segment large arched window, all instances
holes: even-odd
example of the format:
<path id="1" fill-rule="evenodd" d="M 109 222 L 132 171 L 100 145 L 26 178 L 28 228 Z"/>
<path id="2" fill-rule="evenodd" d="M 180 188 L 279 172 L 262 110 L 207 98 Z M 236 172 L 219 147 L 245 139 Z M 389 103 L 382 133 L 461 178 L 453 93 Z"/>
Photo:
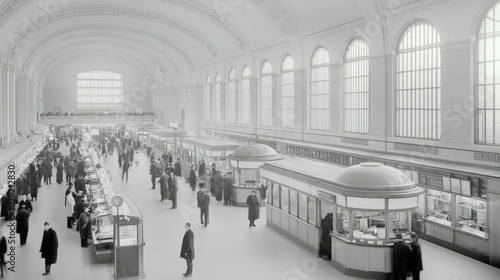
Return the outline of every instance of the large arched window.
<path id="1" fill-rule="evenodd" d="M 477 83 L 476 88 L 477 136 L 477 143 L 484 144 L 500 144 L 500 34 L 500 2 L 491 8 L 483 20 L 478 36 L 477 53 Z"/>
<path id="2" fill-rule="evenodd" d="M 262 65 L 261 72 L 261 80 L 260 89 L 261 93 L 259 102 L 260 104 L 260 125 L 265 126 L 272 126 L 272 71 L 272 67 L 269 61 L 267 61 Z"/>
<path id="3" fill-rule="evenodd" d="M 205 114 L 205 121 L 209 122 L 210 121 L 212 120 L 211 111 L 211 104 L 212 104 L 210 95 L 211 81 L 210 76 L 207 76 L 206 78 L 204 92 L 205 100 L 204 104 Z"/>
<path id="4" fill-rule="evenodd" d="M 396 136 L 429 139 L 439 139 L 441 132 L 441 71 L 440 38 L 439 34 L 435 28 L 427 21 L 417 21 L 410 25 L 401 36 L 397 49 L 396 76 Z"/>
<path id="5" fill-rule="evenodd" d="M 229 70 L 229 73 L 227 87 L 227 122 L 230 123 L 235 123 L 236 121 L 236 75 L 234 69 Z"/>
<path id="6" fill-rule="evenodd" d="M 343 111 L 343 128 L 344 132 L 357 133 L 362 133 L 367 134 L 369 127 L 369 63 L 368 59 L 369 51 L 368 46 L 364 40 L 360 38 L 354 38 L 347 47 L 344 58 L 344 89 L 343 102 L 344 106 Z"/>
<path id="7" fill-rule="evenodd" d="M 76 73 L 76 110 L 123 110 L 124 103 L 123 88 L 123 75 L 120 73 L 108 71 L 94 70 Z"/>
<path id="8" fill-rule="evenodd" d="M 325 48 L 321 47 L 314 52 L 311 61 L 311 85 L 310 108 L 310 128 L 318 130 L 330 130 L 330 97 L 329 99 L 330 91 L 330 79 L 329 66 L 330 60 L 328 52 Z"/>
<path id="9" fill-rule="evenodd" d="M 215 78 L 213 100 L 213 112 L 214 122 L 220 122 L 221 120 L 221 100 L 220 96 L 221 92 L 220 93 L 221 85 L 221 81 L 220 74 L 216 72 Z"/>
<path id="10" fill-rule="evenodd" d="M 241 80 L 241 91 L 239 106 L 239 119 L 241 124 L 250 124 L 250 107 L 251 103 L 250 94 L 250 71 L 249 67 L 245 66 L 242 71 Z"/>
<path id="11" fill-rule="evenodd" d="M 294 100 L 295 96 L 294 91 L 294 62 L 293 58 L 289 54 L 282 60 L 281 73 L 281 82 L 280 105 L 281 127 L 294 128 Z"/>

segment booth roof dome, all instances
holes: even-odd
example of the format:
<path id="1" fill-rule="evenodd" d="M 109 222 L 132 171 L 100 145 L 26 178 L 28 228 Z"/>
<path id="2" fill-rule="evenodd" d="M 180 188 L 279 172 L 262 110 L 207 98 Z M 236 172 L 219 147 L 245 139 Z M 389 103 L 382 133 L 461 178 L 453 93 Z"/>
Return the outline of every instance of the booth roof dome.
<path id="1" fill-rule="evenodd" d="M 275 160 L 282 159 L 282 156 L 277 153 L 274 149 L 269 146 L 262 144 L 254 143 L 246 144 L 239 147 L 232 153 L 229 156 L 230 159 L 240 161 L 270 161 Z"/>
<path id="2" fill-rule="evenodd" d="M 390 189 L 405 189 L 412 188 L 416 185 L 406 175 L 397 169 L 377 162 L 364 162 L 357 165 L 346 168 L 343 172 L 338 175 L 337 182 L 347 187 L 362 189 L 383 189 L 385 190 Z"/>

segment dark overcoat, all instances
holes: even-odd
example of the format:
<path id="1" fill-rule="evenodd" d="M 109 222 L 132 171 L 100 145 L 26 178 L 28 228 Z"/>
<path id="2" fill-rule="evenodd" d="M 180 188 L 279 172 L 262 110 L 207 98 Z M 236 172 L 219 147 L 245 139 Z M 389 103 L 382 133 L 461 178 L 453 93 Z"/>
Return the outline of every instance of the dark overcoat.
<path id="1" fill-rule="evenodd" d="M 422 257 L 421 249 L 420 245 L 418 241 L 416 241 L 411 244 L 412 254 L 410 263 L 410 267 L 411 271 L 421 271 L 423 270 Z"/>
<path id="2" fill-rule="evenodd" d="M 29 223 L 30 211 L 26 209 L 21 209 L 17 212 L 16 221 L 16 233 L 27 233 L 29 229 Z"/>
<path id="3" fill-rule="evenodd" d="M 194 249 L 194 234 L 191 229 L 190 229 L 185 232 L 183 239 L 180 255 L 181 259 L 182 258 L 188 259 L 188 255 L 191 259 L 195 259 Z"/>
<path id="4" fill-rule="evenodd" d="M 254 220 L 259 219 L 259 210 L 260 212 L 259 206 L 259 202 L 256 195 L 249 195 L 246 202 L 249 206 L 248 211 L 248 219 L 250 220 Z"/>
<path id="5" fill-rule="evenodd" d="M 80 236 L 80 238 L 87 238 L 89 237 L 90 225 L 90 221 L 88 216 L 87 213 L 83 212 L 79 215 L 78 225 Z"/>
<path id="6" fill-rule="evenodd" d="M 44 230 L 42 242 L 40 252 L 42 253 L 41 257 L 46 259 L 47 264 L 54 264 L 57 262 L 58 244 L 58 240 L 56 232 L 51 228 L 47 229 L 49 230 Z"/>
<path id="7" fill-rule="evenodd" d="M 190 185 L 193 190 L 195 189 L 197 180 L 196 175 L 194 169 L 191 169 L 190 172 L 188 179 Z"/>
<path id="8" fill-rule="evenodd" d="M 394 243 L 393 250 L 393 274 L 400 275 L 398 274 L 403 274 L 409 272 L 409 264 L 411 257 L 412 252 L 410 246 L 410 245 L 403 241 L 397 241 Z"/>

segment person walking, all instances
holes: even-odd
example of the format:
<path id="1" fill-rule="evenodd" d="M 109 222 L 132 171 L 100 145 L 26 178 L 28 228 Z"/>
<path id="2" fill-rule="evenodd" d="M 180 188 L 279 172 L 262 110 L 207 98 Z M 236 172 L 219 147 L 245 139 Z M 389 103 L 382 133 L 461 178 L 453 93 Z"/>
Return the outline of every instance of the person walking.
<path id="1" fill-rule="evenodd" d="M 246 203 L 248 204 L 248 218 L 250 223 L 249 224 L 250 227 L 256 227 L 255 223 L 254 223 L 256 219 L 259 219 L 259 210 L 260 212 L 259 206 L 259 202 L 255 190 L 252 190 L 251 193 L 252 194 L 247 197 Z"/>
<path id="2" fill-rule="evenodd" d="M 168 182 L 168 178 L 167 174 L 163 171 L 159 181 L 160 183 L 160 190 L 161 200 L 158 202 L 162 202 L 166 199 L 168 199 L 168 189 L 169 187 Z"/>
<path id="3" fill-rule="evenodd" d="M 193 192 L 195 191 L 197 179 L 195 171 L 195 167 L 196 166 L 192 165 L 188 179 L 188 181 L 191 187 Z"/>
<path id="4" fill-rule="evenodd" d="M 202 203 L 203 205 L 203 200 L 205 192 L 204 185 L 203 183 L 199 183 L 199 190 L 197 193 L 197 207 L 200 208 L 200 218 L 201 224 L 204 224 L 203 217 L 204 213 L 202 208 L 201 207 Z"/>
<path id="5" fill-rule="evenodd" d="M 126 182 L 128 182 L 128 172 L 130 165 L 130 161 L 126 160 L 124 160 L 122 166 L 123 169 L 122 174 L 122 181 L 124 180 L 124 176 L 126 173 Z"/>
<path id="6" fill-rule="evenodd" d="M 56 165 L 56 181 L 59 185 L 60 184 L 63 182 L 63 165 L 61 161 L 59 161 Z"/>
<path id="7" fill-rule="evenodd" d="M 192 276 L 193 264 L 193 260 L 195 256 L 194 251 L 194 234 L 192 230 L 190 228 L 191 224 L 186 222 L 185 227 L 186 231 L 184 235 L 181 248 L 180 257 L 186 259 L 187 267 L 187 268 L 186 272 L 182 274 L 186 277 L 190 277 Z"/>
<path id="8" fill-rule="evenodd" d="M 46 184 L 51 184 L 51 178 L 53 175 L 52 171 L 53 167 L 52 163 L 51 165 L 51 160 L 47 160 L 45 164 L 45 168 Z"/>
<path id="9" fill-rule="evenodd" d="M 177 158 L 177 160 L 175 164 L 174 165 L 174 174 L 177 178 L 175 179 L 177 179 L 182 176 L 181 164 L 180 163 L 180 158 Z"/>
<path id="10" fill-rule="evenodd" d="M 418 241 L 418 236 L 415 232 L 411 232 L 410 235 L 412 241 L 410 246 L 412 250 L 412 252 L 409 266 L 412 274 L 412 280 L 420 280 L 420 273 L 423 269 L 422 258 L 422 254 L 420 245 Z"/>
<path id="11" fill-rule="evenodd" d="M 206 174 L 206 166 L 204 160 L 205 159 L 202 159 L 198 169 L 199 176 L 200 178 L 204 178 Z"/>
<path id="12" fill-rule="evenodd" d="M 21 247 L 25 245 L 26 244 L 29 228 L 29 222 L 30 212 L 26 207 L 25 205 L 21 205 L 19 209 L 18 210 L 16 218 L 16 233 L 19 233 L 20 237 L 20 245 Z"/>
<path id="13" fill-rule="evenodd" d="M 224 200 L 224 205 L 229 205 L 231 204 L 231 200 L 232 192 L 233 181 L 231 177 L 231 173 L 227 173 L 229 174 L 226 174 L 224 180 L 223 179 L 224 192 L 223 196 Z"/>
<path id="14" fill-rule="evenodd" d="M 46 222 L 45 221 L 44 226 L 43 240 L 42 238 L 41 248 L 39 252 L 41 252 L 41 257 L 45 259 L 45 273 L 42 275 L 50 275 L 51 265 L 57 263 L 58 244 L 58 240 L 56 232 L 50 227 L 50 223 Z"/>
<path id="15" fill-rule="evenodd" d="M 176 182 L 174 178 L 172 178 L 172 174 L 174 173 L 170 173 L 167 179 L 168 183 L 168 198 L 172 201 L 172 205 L 171 209 L 176 209 L 177 207 L 177 190 L 178 190 Z"/>
<path id="16" fill-rule="evenodd" d="M 203 216 L 204 218 L 204 227 L 207 227 L 209 223 L 209 211 L 210 199 L 210 195 L 208 194 L 208 190 L 205 190 L 200 202 L 201 216 L 202 224 L 203 222 Z"/>

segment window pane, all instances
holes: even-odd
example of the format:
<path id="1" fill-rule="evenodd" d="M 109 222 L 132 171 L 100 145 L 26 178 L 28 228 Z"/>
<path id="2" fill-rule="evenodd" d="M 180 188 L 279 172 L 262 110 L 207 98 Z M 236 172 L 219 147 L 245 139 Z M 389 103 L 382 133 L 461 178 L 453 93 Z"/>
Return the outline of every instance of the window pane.
<path id="1" fill-rule="evenodd" d="M 409 26 L 403 34 L 398 46 L 397 52 L 396 75 L 398 78 L 396 85 L 396 116 L 397 118 L 396 135 L 402 137 L 406 137 L 430 139 L 438 139 L 440 135 L 441 123 L 440 89 L 441 85 L 440 78 L 440 39 L 439 34 L 431 24 L 425 21 L 420 21 Z"/>
<path id="2" fill-rule="evenodd" d="M 289 189 L 285 187 L 281 186 L 281 209 L 284 211 L 288 212 L 289 208 Z"/>
<path id="3" fill-rule="evenodd" d="M 299 200 L 298 203 L 299 214 L 299 218 L 305 221 L 307 221 L 307 217 L 308 207 L 307 203 L 308 201 L 307 195 L 300 193 L 298 195 Z"/>
<path id="4" fill-rule="evenodd" d="M 123 110 L 123 79 L 121 74 L 108 71 L 93 70 L 85 72 L 77 73 L 76 78 L 77 91 L 76 95 L 76 104 L 77 110 Z"/>

